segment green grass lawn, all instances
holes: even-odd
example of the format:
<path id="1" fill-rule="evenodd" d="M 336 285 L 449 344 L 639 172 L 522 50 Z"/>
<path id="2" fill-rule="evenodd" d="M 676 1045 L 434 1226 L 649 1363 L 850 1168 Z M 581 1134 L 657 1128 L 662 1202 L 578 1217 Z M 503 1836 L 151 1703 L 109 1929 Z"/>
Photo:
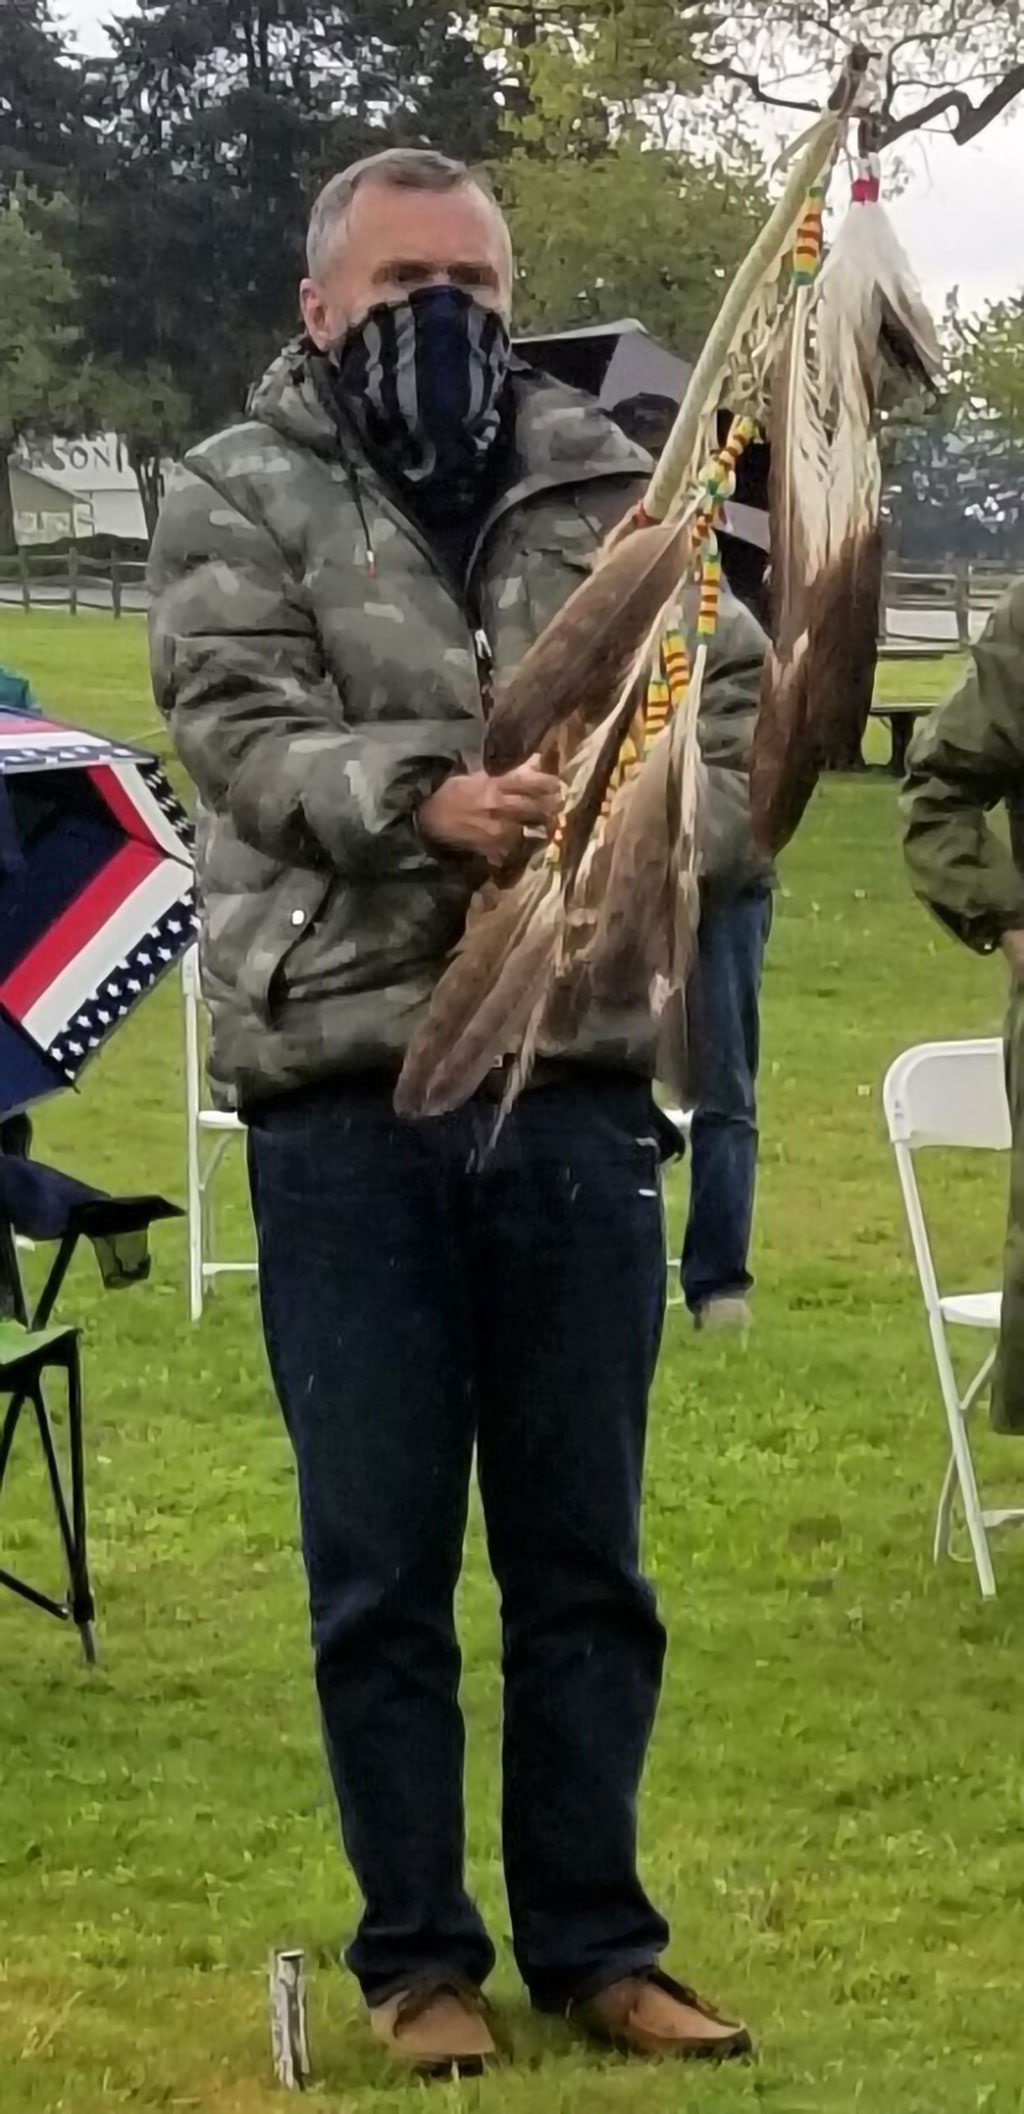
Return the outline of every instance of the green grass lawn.
<path id="1" fill-rule="evenodd" d="M 1024 1935 L 1024 1546 L 997 1547 L 1000 1599 L 983 1606 L 970 1568 L 932 1569 L 929 1543 L 945 1440 L 878 1101 L 886 1063 L 912 1040 L 996 1031 L 1003 999 L 999 969 L 953 947 L 910 900 L 901 868 L 894 786 L 882 772 L 826 784 L 785 866 L 764 1002 L 763 1175 L 759 1202 L 757 1328 L 748 1353 L 697 1338 L 672 1314 L 653 1408 L 646 1545 L 671 1635 L 669 1674 L 643 1809 L 644 1872 L 674 1924 L 677 1967 L 750 2017 L 763 2049 L 758 2067 L 710 2075 L 633 2066 L 580 2052 L 561 2024 L 531 2019 L 511 1969 L 498 1849 L 499 1692 L 495 1602 L 474 1522 L 462 1590 L 471 1875 L 502 1950 L 493 1992 L 507 2008 L 517 2065 L 432 2103 L 511 2114 L 754 2114 L 975 2114 L 1024 2110 L 1020 1974 Z M 88 1678 L 71 1635 L 0 1595 L 0 2106 L 5 2114 L 103 2114 L 118 2106 L 252 2114 L 278 2103 L 269 2072 L 265 1961 L 272 1944 L 300 1944 L 311 1960 L 315 2103 L 340 2114 L 380 2114 L 420 2102 L 382 2079 L 336 1956 L 356 1906 L 337 1846 L 314 1713 L 289 1458 L 264 1372 L 254 1295 L 243 1283 L 217 1299 L 197 1332 L 185 1320 L 183 1234 L 161 1234 L 150 1287 L 108 1296 L 83 1260 L 64 1303 L 84 1323 L 93 1545 L 104 1665 Z M 95 1066 L 82 1093 L 44 1112 L 37 1149 L 89 1177 L 182 1194 L 180 1004 L 165 987 Z M 139 623 L 0 613 L 0 658 L 28 673 L 53 711 L 147 737 L 153 725 Z M 966 1286 L 994 1277 L 1006 1167 L 953 1169 L 934 1189 L 943 1253 Z M 0 1558 L 60 1584 L 38 1461 L 24 1444 L 0 1506 Z M 979 1449 L 992 1496 L 1024 1478 L 1022 1448 L 984 1435 Z M 225 1230 L 241 1247 L 248 1239 L 240 1168 L 224 1179 Z M 686 1188 L 677 1175 L 669 1204 L 677 1228 Z"/>
<path id="2" fill-rule="evenodd" d="M 898 659 L 882 660 L 879 666 L 876 687 L 876 698 L 881 702 L 890 703 L 907 702 L 938 703 L 950 694 L 958 679 L 963 663 L 956 655 L 938 655 L 926 660 Z"/>

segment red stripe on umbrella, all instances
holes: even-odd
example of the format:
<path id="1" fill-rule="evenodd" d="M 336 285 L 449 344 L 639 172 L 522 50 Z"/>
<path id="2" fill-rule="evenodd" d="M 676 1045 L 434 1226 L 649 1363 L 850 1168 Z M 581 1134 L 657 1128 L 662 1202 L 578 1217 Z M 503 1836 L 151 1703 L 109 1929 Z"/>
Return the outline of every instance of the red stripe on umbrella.
<path id="1" fill-rule="evenodd" d="M 133 841 L 114 855 L 104 868 L 55 922 L 0 987 L 0 1001 L 17 1018 L 24 1018 L 46 990 L 117 911 L 130 893 L 162 863 L 162 855 Z"/>
<path id="2" fill-rule="evenodd" d="M 164 855 L 164 848 L 158 844 L 147 821 L 116 770 L 108 765 L 88 768 L 87 775 L 115 817 L 131 838 Z"/>

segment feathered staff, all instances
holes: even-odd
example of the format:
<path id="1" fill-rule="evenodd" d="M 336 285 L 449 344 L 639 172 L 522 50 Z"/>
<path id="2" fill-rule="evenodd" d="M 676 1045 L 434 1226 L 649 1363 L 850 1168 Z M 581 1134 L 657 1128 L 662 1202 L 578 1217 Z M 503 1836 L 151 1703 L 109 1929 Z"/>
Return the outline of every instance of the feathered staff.
<path id="1" fill-rule="evenodd" d="M 776 854 L 793 836 L 823 768 L 858 750 L 872 703 L 883 565 L 880 523 L 881 474 L 877 438 L 878 414 L 887 379 L 897 376 L 933 388 L 942 358 L 933 324 L 881 203 L 877 159 L 865 150 L 853 188 L 851 209 L 819 276 L 812 234 L 795 267 L 798 291 L 775 375 L 772 431 L 771 537 L 775 623 L 756 730 L 751 778 L 751 813 L 755 836 L 764 849 Z M 870 126 L 864 125 L 861 148 L 869 147 Z"/>
<path id="2" fill-rule="evenodd" d="M 566 756 L 566 806 L 552 844 L 513 877 L 487 884 L 474 901 L 464 936 L 410 1048 L 396 1094 L 397 1110 L 408 1115 L 438 1114 L 467 1100 L 495 1065 L 513 1057 L 509 1101 L 527 1078 L 535 1050 L 550 1037 L 557 1045 L 593 996 L 620 996 L 629 977 L 642 980 L 656 1008 L 685 979 L 695 926 L 699 765 L 696 720 L 708 640 L 714 629 L 720 572 L 713 530 L 718 508 L 734 489 L 736 460 L 767 410 L 767 381 L 785 320 L 793 307 L 791 257 L 810 196 L 820 224 L 820 200 L 864 77 L 866 54 L 855 52 L 829 111 L 798 144 L 784 195 L 730 288 L 646 497 L 609 540 L 596 568 L 497 694 L 484 742 L 486 768 L 504 772 L 540 749 Z M 678 596 L 687 580 L 702 580 L 698 654 L 691 677 L 670 689 L 666 725 L 643 727 L 640 710 L 668 630 L 681 643 Z M 726 449 L 709 454 L 721 402 L 746 403 L 752 414 L 734 423 Z"/>
<path id="3" fill-rule="evenodd" d="M 528 1079 L 536 1050 L 549 1033 L 561 1041 L 593 996 L 617 990 L 617 970 L 629 962 L 639 998 L 648 1003 L 653 985 L 666 994 L 685 977 L 696 919 L 697 714 L 707 643 L 715 627 L 721 567 L 711 529 L 717 507 L 734 487 L 736 459 L 755 429 L 750 420 L 735 422 L 728 442 L 709 466 L 692 518 L 639 530 L 609 553 L 593 577 L 597 610 L 603 613 L 608 582 L 619 582 L 629 596 L 633 628 L 654 608 L 607 714 L 587 731 L 565 766 L 566 804 L 549 846 L 507 882 L 488 882 L 472 903 L 465 933 L 410 1046 L 394 1098 L 398 1113 L 430 1117 L 459 1106 L 478 1089 L 496 1062 L 515 1055 L 504 1114 Z M 571 687 L 560 680 L 567 641 L 556 622 L 520 664 L 529 753 L 564 726 L 600 665 L 588 643 L 582 681 Z M 694 554 L 703 552 L 699 650 L 692 676 L 673 604 Z M 652 663 L 659 657 L 669 668 L 664 707 L 649 704 Z"/>

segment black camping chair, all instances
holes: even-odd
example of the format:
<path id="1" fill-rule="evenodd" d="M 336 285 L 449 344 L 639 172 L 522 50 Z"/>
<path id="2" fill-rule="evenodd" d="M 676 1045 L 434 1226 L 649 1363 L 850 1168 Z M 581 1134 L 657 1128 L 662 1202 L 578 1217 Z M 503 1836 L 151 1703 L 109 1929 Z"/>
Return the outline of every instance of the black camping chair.
<path id="1" fill-rule="evenodd" d="M 149 1274 L 148 1230 L 154 1222 L 182 1216 L 179 1208 L 156 1196 L 114 1197 L 28 1159 L 32 1130 L 26 1117 L 17 1115 L 0 1124 L 0 1395 L 9 1398 L 0 1431 L 0 1492 L 8 1468 L 16 1433 L 26 1408 L 33 1411 L 43 1451 L 69 1578 L 68 1595 L 60 1602 L 0 1567 L 0 1584 L 58 1620 L 76 1624 L 87 1664 L 95 1664 L 94 1605 L 88 1566 L 83 1414 L 78 1329 L 51 1325 L 51 1317 L 80 1239 L 91 1241 L 106 1287 L 113 1289 L 144 1281 Z M 18 1260 L 16 1236 L 56 1245 L 57 1252 L 34 1310 L 30 1313 Z M 44 1375 L 58 1370 L 66 1379 L 68 1474 L 70 1489 L 66 1492 L 53 1426 L 44 1395 Z"/>

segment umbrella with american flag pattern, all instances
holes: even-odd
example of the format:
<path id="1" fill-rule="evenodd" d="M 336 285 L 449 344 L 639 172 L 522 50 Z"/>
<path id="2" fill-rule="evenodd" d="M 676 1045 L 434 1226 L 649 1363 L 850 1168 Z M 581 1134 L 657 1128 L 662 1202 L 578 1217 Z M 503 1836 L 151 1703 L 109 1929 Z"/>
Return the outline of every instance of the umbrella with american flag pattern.
<path id="1" fill-rule="evenodd" d="M 88 1061 L 193 941 L 196 922 L 190 827 L 157 760 L 133 746 L 33 715 L 0 712 L 0 1115 L 75 1084 Z"/>

